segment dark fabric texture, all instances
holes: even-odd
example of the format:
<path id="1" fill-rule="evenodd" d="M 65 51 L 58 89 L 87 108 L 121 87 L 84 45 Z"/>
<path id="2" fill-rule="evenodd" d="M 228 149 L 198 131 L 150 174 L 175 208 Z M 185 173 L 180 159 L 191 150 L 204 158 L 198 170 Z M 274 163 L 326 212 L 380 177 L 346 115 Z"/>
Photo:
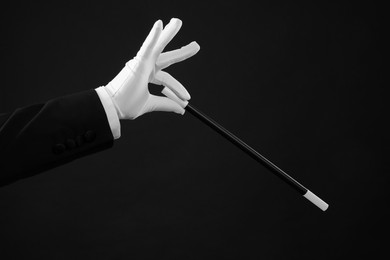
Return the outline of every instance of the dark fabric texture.
<path id="1" fill-rule="evenodd" d="M 113 146 L 113 136 L 106 115 L 105 111 L 95 90 L 92 89 L 78 93 L 53 99 L 45 103 L 32 105 L 17 109 L 10 113 L 0 114 L 0 187 L 21 179 L 26 178 L 66 163 L 81 157 L 107 149 Z"/>

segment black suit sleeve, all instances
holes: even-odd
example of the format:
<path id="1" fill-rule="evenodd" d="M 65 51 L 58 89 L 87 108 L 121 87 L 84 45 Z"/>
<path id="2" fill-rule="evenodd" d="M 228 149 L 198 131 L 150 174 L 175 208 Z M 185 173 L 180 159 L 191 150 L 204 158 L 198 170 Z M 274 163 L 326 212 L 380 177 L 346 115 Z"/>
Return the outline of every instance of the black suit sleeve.
<path id="1" fill-rule="evenodd" d="M 109 148 L 113 146 L 113 137 L 105 111 L 95 90 L 94 89 L 54 99 L 47 102 L 17 109 L 13 113 L 0 114 L 0 187 L 8 184 L 69 162 L 75 159 Z"/>

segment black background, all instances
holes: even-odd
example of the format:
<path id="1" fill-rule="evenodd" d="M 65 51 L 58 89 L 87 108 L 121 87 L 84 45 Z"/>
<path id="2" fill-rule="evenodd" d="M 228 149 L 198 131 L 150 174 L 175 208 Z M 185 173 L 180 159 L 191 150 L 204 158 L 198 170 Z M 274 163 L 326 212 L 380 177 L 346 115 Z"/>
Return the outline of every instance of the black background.
<path id="1" fill-rule="evenodd" d="M 388 136 L 384 123 L 389 120 L 385 105 L 386 100 L 380 36 L 388 32 L 379 27 L 383 19 L 379 7 L 371 2 L 345 4 L 284 1 L 257 2 L 233 1 L 135 1 L 23 3 L 17 1 L 1 6 L 1 53 L 2 57 L 0 111 L 8 112 L 20 107 L 107 84 L 136 53 L 155 21 L 160 18 L 166 25 L 172 16 L 183 20 L 183 27 L 165 50 L 172 50 L 196 40 L 202 48 L 195 57 L 166 69 L 190 91 L 193 104 L 241 138 L 330 204 L 326 212 L 321 211 L 246 155 L 189 114 L 182 116 L 171 113 L 151 113 L 132 121 L 121 121 L 122 136 L 111 149 L 79 160 L 0 189 L 0 252 L 3 259 L 352 259 L 367 259 L 387 252 L 388 166 L 383 163 L 388 156 Z"/>

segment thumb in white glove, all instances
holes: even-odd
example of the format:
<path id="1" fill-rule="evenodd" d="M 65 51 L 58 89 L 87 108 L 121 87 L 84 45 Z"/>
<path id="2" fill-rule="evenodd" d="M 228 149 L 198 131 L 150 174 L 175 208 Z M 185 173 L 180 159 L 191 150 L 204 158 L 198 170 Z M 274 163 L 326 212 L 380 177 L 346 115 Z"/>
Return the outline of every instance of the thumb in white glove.
<path id="1" fill-rule="evenodd" d="M 160 19 L 156 22 L 137 54 L 132 60 L 128 61 L 122 70 L 105 88 L 114 103 L 119 119 L 134 119 L 148 112 L 155 111 L 168 111 L 183 114 L 185 110 L 175 102 L 168 98 L 160 96 L 150 95 L 148 88 L 148 82 L 156 84 L 163 85 L 171 90 L 179 97 L 184 100 L 190 100 L 190 95 L 182 84 L 166 72 L 161 70 L 175 63 L 186 59 L 196 54 L 201 49 L 195 41 L 186 46 L 170 52 L 161 53 L 165 47 L 172 39 L 180 29 L 182 22 L 176 18 L 172 18 L 169 24 L 162 29 L 163 25 Z"/>

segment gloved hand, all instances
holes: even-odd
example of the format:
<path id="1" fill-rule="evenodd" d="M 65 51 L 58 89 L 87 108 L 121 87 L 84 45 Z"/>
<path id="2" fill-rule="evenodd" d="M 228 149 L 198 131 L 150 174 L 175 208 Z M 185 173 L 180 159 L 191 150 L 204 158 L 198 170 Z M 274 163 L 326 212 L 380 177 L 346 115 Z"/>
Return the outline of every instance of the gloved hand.
<path id="1" fill-rule="evenodd" d="M 155 111 L 169 111 L 184 114 L 185 110 L 175 102 L 166 97 L 151 95 L 148 89 L 148 82 L 158 84 L 167 87 L 183 100 L 190 100 L 190 95 L 182 84 L 166 72 L 161 70 L 175 63 L 186 59 L 196 54 L 200 48 L 196 42 L 192 42 L 188 45 L 179 49 L 169 52 L 161 53 L 167 44 L 169 43 L 179 30 L 182 24 L 181 20 L 176 18 L 172 18 L 169 24 L 163 29 L 162 20 L 157 20 L 136 56 L 131 60 L 127 62 L 125 66 L 117 76 L 104 88 L 111 98 L 116 108 L 119 119 L 134 119 L 148 112 Z"/>

